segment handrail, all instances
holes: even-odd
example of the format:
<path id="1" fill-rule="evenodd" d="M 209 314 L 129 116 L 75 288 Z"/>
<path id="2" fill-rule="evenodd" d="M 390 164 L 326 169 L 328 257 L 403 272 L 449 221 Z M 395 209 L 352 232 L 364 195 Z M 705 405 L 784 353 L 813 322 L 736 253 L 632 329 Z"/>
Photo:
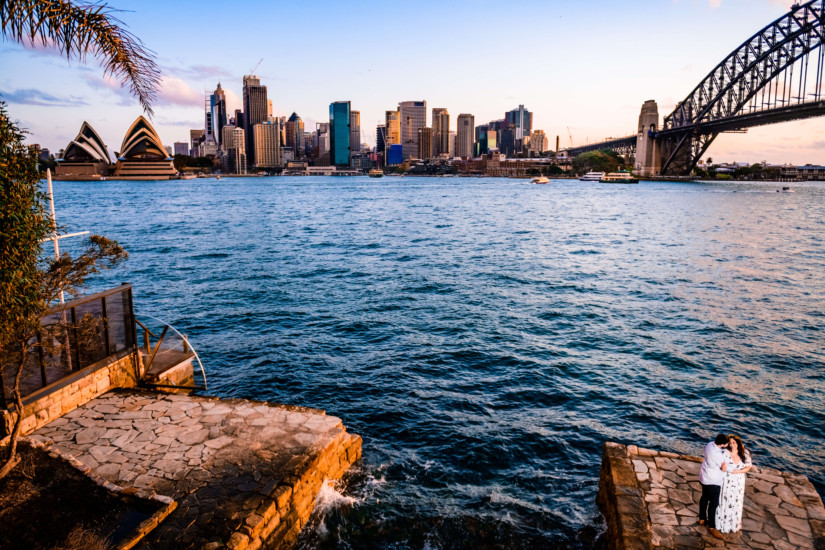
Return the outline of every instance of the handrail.
<path id="1" fill-rule="evenodd" d="M 60 313 L 73 307 L 75 307 L 115 294 L 121 293 L 132 288 L 131 283 L 122 283 L 121 285 L 113 288 L 83 297 L 77 298 L 46 310 L 44 316 L 50 315 L 56 313 Z"/>
<path id="2" fill-rule="evenodd" d="M 174 327 L 170 324 L 156 317 L 146 314 L 142 314 L 142 316 L 151 318 L 165 325 L 162 335 L 165 335 L 167 329 L 171 329 L 175 333 L 182 339 L 184 343 L 191 351 L 199 364 L 204 384 L 203 385 L 203 390 L 207 390 L 207 380 L 205 370 L 197 352 L 191 344 L 186 336 L 181 333 Z M 154 357 L 154 352 L 152 355 L 152 360 Z M 157 345 L 155 352 L 157 351 Z"/>
<path id="3" fill-rule="evenodd" d="M 139 320 L 135 319 L 135 322 L 141 327 L 150 335 L 157 338 L 157 336 L 149 329 L 142 323 Z"/>

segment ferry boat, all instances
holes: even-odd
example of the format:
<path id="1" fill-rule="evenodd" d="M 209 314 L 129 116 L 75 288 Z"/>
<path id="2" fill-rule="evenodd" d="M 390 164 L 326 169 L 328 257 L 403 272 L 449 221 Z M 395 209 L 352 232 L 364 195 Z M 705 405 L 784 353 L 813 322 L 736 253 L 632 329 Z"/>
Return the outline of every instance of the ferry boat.
<path id="1" fill-rule="evenodd" d="M 550 181 L 550 179 L 544 176 L 539 176 L 541 177 L 534 177 L 531 181 L 531 183 L 536 184 L 548 184 Z"/>
<path id="2" fill-rule="evenodd" d="M 601 179 L 605 177 L 605 172 L 599 172 L 591 171 L 586 174 L 580 178 L 580 181 L 601 181 Z"/>
<path id="3" fill-rule="evenodd" d="M 617 172 L 612 172 L 608 174 L 599 180 L 602 183 L 633 184 L 637 184 L 639 181 L 637 178 L 633 177 L 631 173 L 625 170 L 621 170 Z"/>
<path id="4" fill-rule="evenodd" d="M 384 175 L 382 170 L 378 169 L 370 169 L 368 173 L 369 177 L 374 178 L 380 178 Z"/>

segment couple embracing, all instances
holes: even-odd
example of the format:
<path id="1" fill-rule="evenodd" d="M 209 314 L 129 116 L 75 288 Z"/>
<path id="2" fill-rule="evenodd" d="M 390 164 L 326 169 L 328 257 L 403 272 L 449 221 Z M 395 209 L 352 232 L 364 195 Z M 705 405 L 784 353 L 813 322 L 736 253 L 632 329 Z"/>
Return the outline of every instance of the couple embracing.
<path id="1" fill-rule="evenodd" d="M 722 540 L 722 533 L 733 533 L 740 530 L 742 519 L 746 474 L 752 467 L 751 456 L 738 435 L 719 434 L 713 442 L 708 443 L 705 449 L 699 477 L 702 488 L 702 493 L 700 501 L 699 520 L 700 525 L 706 525 L 711 535 Z"/>

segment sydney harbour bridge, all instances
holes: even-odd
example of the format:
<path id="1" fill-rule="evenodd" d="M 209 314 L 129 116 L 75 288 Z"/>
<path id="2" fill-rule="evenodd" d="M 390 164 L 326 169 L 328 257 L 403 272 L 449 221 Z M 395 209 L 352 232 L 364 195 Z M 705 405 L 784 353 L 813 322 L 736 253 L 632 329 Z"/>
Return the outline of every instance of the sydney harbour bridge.
<path id="1" fill-rule="evenodd" d="M 691 174 L 698 162 L 719 134 L 725 132 L 742 132 L 752 127 L 815 117 L 824 116 L 823 77 L 825 70 L 825 50 L 822 46 L 825 29 L 825 0 L 814 0 L 793 5 L 788 13 L 760 30 L 722 60 L 664 120 L 660 127 L 656 101 L 645 101 L 641 111 L 637 134 L 568 149 L 568 155 L 575 156 L 585 152 L 608 149 L 624 154 L 635 152 L 635 172 L 642 176 L 682 176 Z"/>

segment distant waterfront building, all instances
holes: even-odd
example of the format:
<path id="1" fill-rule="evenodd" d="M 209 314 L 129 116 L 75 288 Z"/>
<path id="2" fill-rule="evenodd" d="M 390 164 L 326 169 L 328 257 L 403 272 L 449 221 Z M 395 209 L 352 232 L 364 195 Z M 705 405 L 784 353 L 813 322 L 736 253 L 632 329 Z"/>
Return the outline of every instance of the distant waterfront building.
<path id="1" fill-rule="evenodd" d="M 178 173 L 173 164 L 173 159 L 170 158 L 157 133 L 150 123 L 141 115 L 131 126 L 124 137 L 120 152 L 115 154 L 118 159 L 115 168 L 114 176 L 118 179 L 137 180 L 164 180 L 176 177 Z"/>
<path id="2" fill-rule="evenodd" d="M 473 156 L 475 127 L 473 114 L 459 114 L 456 126 L 456 157 L 469 158 Z"/>
<path id="3" fill-rule="evenodd" d="M 386 125 L 378 125 L 376 128 L 376 152 L 381 154 L 385 154 L 385 150 L 387 145 L 386 136 Z"/>
<path id="4" fill-rule="evenodd" d="M 429 159 L 433 157 L 433 129 L 428 127 L 419 128 L 418 143 L 418 158 L 424 160 Z"/>
<path id="5" fill-rule="evenodd" d="M 189 155 L 189 144 L 185 142 L 174 142 L 174 155 Z"/>
<path id="6" fill-rule="evenodd" d="M 239 147 L 234 141 L 234 130 L 238 127 L 231 124 L 227 124 L 222 130 L 221 141 L 227 151 L 230 147 Z M 246 146 L 242 144 L 241 146 Z"/>
<path id="7" fill-rule="evenodd" d="M 549 141 L 543 130 L 535 130 L 530 134 L 529 151 L 534 154 L 539 155 L 549 149 Z"/>
<path id="8" fill-rule="evenodd" d="M 351 105 L 349 101 L 333 102 L 329 107 L 330 119 L 330 160 L 332 165 L 349 167 L 351 154 L 350 137 Z"/>
<path id="9" fill-rule="evenodd" d="M 387 145 L 396 144 L 401 144 L 400 114 L 399 111 L 391 111 L 387 110 L 385 114 L 386 141 Z"/>
<path id="10" fill-rule="evenodd" d="M 499 147 L 502 153 L 508 156 L 512 156 L 522 152 L 526 139 L 531 135 L 532 127 L 532 114 L 529 110 L 525 109 L 523 105 L 519 105 L 519 107 L 506 113 L 503 122 L 503 127 L 499 129 Z"/>
<path id="11" fill-rule="evenodd" d="M 478 126 L 475 129 L 475 156 L 485 155 L 490 151 L 498 148 L 497 137 L 497 131 L 490 129 L 490 124 Z"/>
<path id="12" fill-rule="evenodd" d="M 293 111 L 286 124 L 286 147 L 292 149 L 294 155 L 293 159 L 298 159 L 304 156 L 305 142 L 305 137 L 304 124 L 301 118 Z"/>
<path id="13" fill-rule="evenodd" d="M 269 112 L 266 86 L 261 85 L 259 77 L 255 75 L 245 75 L 243 78 L 243 101 L 244 123 L 243 127 L 245 131 L 247 140 L 246 147 L 247 162 L 251 165 L 255 165 L 254 150 L 254 133 L 251 128 L 255 125 L 267 121 L 268 113 Z"/>
<path id="14" fill-rule="evenodd" d="M 447 108 L 432 108 L 432 115 L 433 145 L 433 157 L 448 153 L 449 145 L 449 116 Z"/>
<path id="15" fill-rule="evenodd" d="M 387 150 L 387 154 L 386 165 L 390 166 L 395 165 L 399 165 L 404 162 L 402 145 L 398 144 L 389 144 Z"/>
<path id="16" fill-rule="evenodd" d="M 418 138 L 419 130 L 426 126 L 427 108 L 426 101 L 407 101 L 399 103 L 398 108 L 400 119 L 401 141 L 404 160 L 414 157 L 418 154 Z"/>
<path id="17" fill-rule="evenodd" d="M 55 169 L 55 179 L 75 179 L 79 180 L 97 178 L 108 175 L 111 169 L 111 161 L 108 149 L 98 134 L 88 123 L 84 121 L 76 137 L 64 149 Z"/>
<path id="18" fill-rule="evenodd" d="M 277 121 L 269 121 L 257 124 L 253 127 L 255 134 L 255 140 L 254 138 L 255 150 L 256 168 L 270 169 L 282 166 L 280 147 L 280 138 L 279 125 Z"/>
<path id="19" fill-rule="evenodd" d="M 360 116 L 360 111 L 351 111 L 350 118 L 350 146 L 352 153 L 360 152 L 361 148 Z"/>
<path id="20" fill-rule="evenodd" d="M 222 128 L 228 123 L 228 115 L 227 111 L 225 94 L 219 82 L 216 89 L 209 97 L 209 109 L 211 116 L 209 118 L 211 124 L 207 133 L 214 136 L 215 141 L 220 145 L 220 140 L 222 132 Z"/>
<path id="21" fill-rule="evenodd" d="M 246 141 L 244 128 L 234 127 L 230 131 L 225 133 L 228 146 L 226 152 L 226 158 L 227 164 L 226 169 L 228 173 L 243 174 L 247 174 L 248 159 L 246 155 Z"/>
<path id="22" fill-rule="evenodd" d="M 456 154 L 456 144 L 457 134 L 454 130 L 449 133 L 449 145 L 448 158 L 455 158 Z"/>
<path id="23" fill-rule="evenodd" d="M 519 107 L 510 111 L 505 114 L 505 123 L 507 127 L 512 126 L 515 130 L 515 134 L 514 136 L 517 141 L 521 141 L 525 136 L 529 136 L 532 131 L 532 113 L 528 110 L 524 108 L 524 105 L 519 105 Z"/>
<path id="24" fill-rule="evenodd" d="M 195 157 L 201 156 L 200 153 L 200 146 L 204 139 L 205 135 L 205 131 L 201 129 L 190 129 L 190 156 Z"/>
<path id="25" fill-rule="evenodd" d="M 314 140 L 314 157 L 318 166 L 330 166 L 330 150 L 331 146 L 330 133 L 330 123 L 316 123 L 316 130 Z"/>

